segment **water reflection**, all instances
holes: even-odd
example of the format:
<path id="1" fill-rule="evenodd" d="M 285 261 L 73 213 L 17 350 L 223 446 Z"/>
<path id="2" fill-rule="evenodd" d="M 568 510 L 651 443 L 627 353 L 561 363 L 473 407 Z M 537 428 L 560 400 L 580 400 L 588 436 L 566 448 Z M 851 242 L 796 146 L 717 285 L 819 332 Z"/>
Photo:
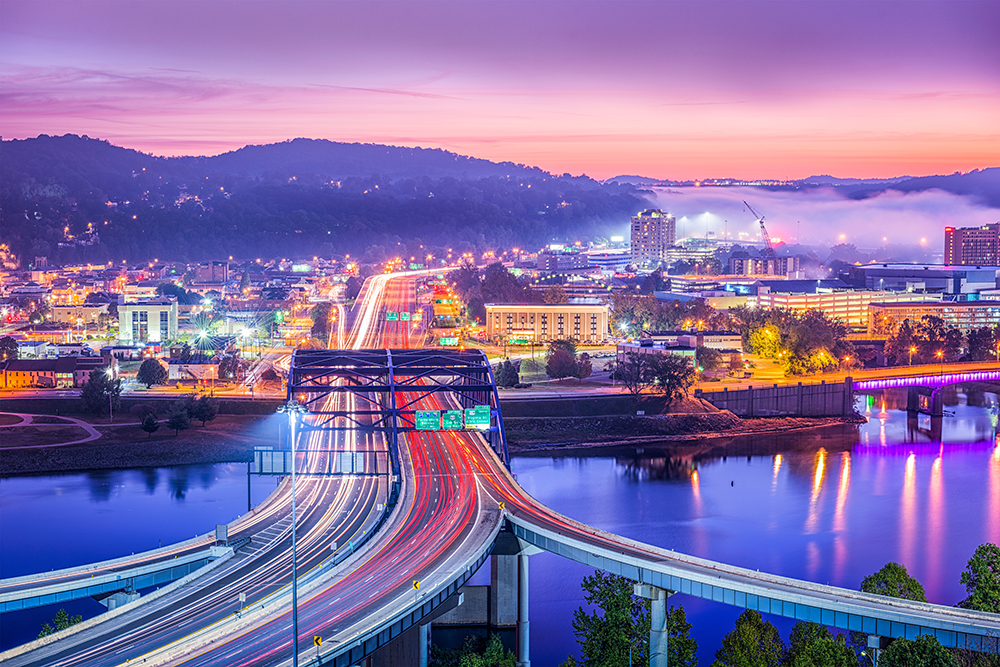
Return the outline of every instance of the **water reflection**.
<path id="1" fill-rule="evenodd" d="M 804 532 L 810 534 L 817 532 L 819 516 L 819 500 L 825 478 L 827 450 L 822 447 L 814 454 L 814 468 L 812 489 L 807 520 L 806 520 Z"/>
<path id="2" fill-rule="evenodd" d="M 928 567 L 932 578 L 925 583 L 931 588 L 936 590 L 940 585 L 939 577 L 941 568 L 941 561 L 944 539 L 945 517 L 943 479 L 943 444 L 939 451 L 938 457 L 934 459 L 931 469 L 928 509 L 926 550 L 928 561 Z"/>
<path id="3" fill-rule="evenodd" d="M 990 491 L 987 509 L 989 520 L 986 533 L 986 539 L 995 544 L 1000 544 L 1000 442 L 997 442 L 991 456 L 989 465 Z"/>
<path id="4" fill-rule="evenodd" d="M 913 550 L 916 534 L 916 456 L 911 451 L 906 459 L 903 490 L 901 497 L 899 534 L 900 554 L 900 563 L 914 567 Z"/>
<path id="5" fill-rule="evenodd" d="M 781 468 L 783 459 L 782 454 L 776 454 L 773 458 L 773 469 L 771 489 L 773 496 L 777 489 L 778 476 Z"/>

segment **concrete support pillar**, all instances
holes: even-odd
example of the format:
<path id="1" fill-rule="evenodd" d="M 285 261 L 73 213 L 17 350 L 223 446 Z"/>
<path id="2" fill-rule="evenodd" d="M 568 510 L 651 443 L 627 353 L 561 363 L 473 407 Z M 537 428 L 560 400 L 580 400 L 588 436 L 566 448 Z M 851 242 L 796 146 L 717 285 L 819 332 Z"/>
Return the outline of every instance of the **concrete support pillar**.
<path id="1" fill-rule="evenodd" d="M 909 387 L 907 391 L 907 412 L 917 412 L 919 408 L 918 395 L 918 390 L 914 387 Z"/>
<path id="2" fill-rule="evenodd" d="M 844 381 L 844 393 L 843 416 L 846 417 L 853 415 L 854 396 L 853 383 L 853 379 L 851 376 L 847 376 Z"/>
<path id="3" fill-rule="evenodd" d="M 666 591 L 661 589 L 654 589 L 655 595 L 651 601 L 651 624 L 649 644 L 649 667 L 667 667 L 668 632 L 667 627 L 666 602 Z"/>
<path id="4" fill-rule="evenodd" d="M 418 645 L 419 659 L 419 667 L 428 667 L 431 626 L 431 622 L 418 626 L 418 635 L 419 641 Z"/>
<path id="5" fill-rule="evenodd" d="M 528 556 L 522 554 L 518 559 L 518 592 L 517 648 L 516 661 L 517 667 L 530 667 L 529 632 L 529 579 Z"/>
<path id="6" fill-rule="evenodd" d="M 491 558 L 491 567 L 490 594 L 488 614 L 488 624 L 493 627 L 510 627 L 516 625 L 518 612 L 517 601 L 518 555 L 499 555 L 493 554 Z"/>
<path id="7" fill-rule="evenodd" d="M 634 584 L 634 594 L 639 597 L 651 600 L 651 625 L 649 643 L 649 667 L 667 667 L 668 647 L 668 629 L 666 600 L 675 592 L 645 584 Z"/>

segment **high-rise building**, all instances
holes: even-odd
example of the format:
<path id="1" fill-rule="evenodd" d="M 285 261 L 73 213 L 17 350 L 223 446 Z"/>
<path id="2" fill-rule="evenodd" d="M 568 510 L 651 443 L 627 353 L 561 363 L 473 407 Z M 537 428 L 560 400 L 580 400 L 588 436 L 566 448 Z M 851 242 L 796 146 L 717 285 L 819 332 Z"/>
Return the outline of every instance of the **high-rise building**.
<path id="1" fill-rule="evenodd" d="M 944 261 L 945 265 L 988 265 L 993 266 L 1000 265 L 1000 223 L 996 223 L 972 228 L 961 228 L 945 227 Z"/>
<path id="2" fill-rule="evenodd" d="M 664 213 L 659 209 L 646 209 L 631 219 L 631 251 L 634 264 L 638 266 L 657 266 L 666 259 L 666 249 L 674 245 L 676 237 L 676 220 L 674 216 Z"/>

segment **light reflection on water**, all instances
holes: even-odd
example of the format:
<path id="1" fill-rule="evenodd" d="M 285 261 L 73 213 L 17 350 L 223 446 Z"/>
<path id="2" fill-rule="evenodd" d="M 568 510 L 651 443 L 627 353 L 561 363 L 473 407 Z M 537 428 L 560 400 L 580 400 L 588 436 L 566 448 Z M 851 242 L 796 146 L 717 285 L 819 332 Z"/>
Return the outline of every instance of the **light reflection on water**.
<path id="1" fill-rule="evenodd" d="M 516 458 L 513 465 L 519 481 L 534 497 L 569 516 L 641 541 L 741 566 L 856 589 L 861 579 L 891 560 L 902 562 L 924 585 L 930 601 L 951 605 L 966 596 L 958 576 L 977 545 L 1000 538 L 1000 445 L 994 440 L 995 394 L 949 390 L 945 391 L 946 418 L 907 418 L 905 390 L 859 401 L 858 408 L 869 412 L 870 423 L 785 434 L 752 436 L 655 448 L 575 451 L 563 456 L 542 455 Z M 545 639 L 532 644 L 532 660 L 542 665 L 555 664 L 577 649 L 571 626 L 572 612 L 583 603 L 578 583 L 592 570 L 545 553 L 532 558 L 532 633 Z M 680 595 L 670 600 L 685 605 L 700 645 L 700 664 L 710 664 L 723 636 L 741 610 Z M 786 635 L 792 621 L 770 618 Z"/>

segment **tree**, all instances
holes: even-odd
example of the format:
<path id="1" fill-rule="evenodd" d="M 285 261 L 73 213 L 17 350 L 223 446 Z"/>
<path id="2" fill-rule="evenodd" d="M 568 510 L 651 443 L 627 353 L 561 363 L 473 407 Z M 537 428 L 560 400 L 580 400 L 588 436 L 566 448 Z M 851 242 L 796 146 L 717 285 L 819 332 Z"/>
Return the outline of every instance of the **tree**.
<path id="1" fill-rule="evenodd" d="M 462 647 L 458 649 L 442 649 L 435 644 L 431 646 L 431 652 L 429 664 L 433 667 L 515 667 L 516 657 L 512 652 L 504 648 L 498 635 L 491 633 L 488 639 L 483 637 L 471 636 L 466 637 Z"/>
<path id="2" fill-rule="evenodd" d="M 187 430 L 191 424 L 187 409 L 182 404 L 178 405 L 175 404 L 166 422 L 168 428 L 175 430 L 175 438 L 183 430 Z"/>
<path id="3" fill-rule="evenodd" d="M 143 419 L 140 425 L 142 429 L 151 437 L 152 434 L 159 429 L 160 425 L 154 414 L 147 414 Z"/>
<path id="4" fill-rule="evenodd" d="M 547 304 L 563 304 L 568 303 L 568 295 L 564 287 L 560 284 L 555 284 L 546 289 L 543 294 L 543 301 Z"/>
<path id="5" fill-rule="evenodd" d="M 612 370 L 612 377 L 623 384 L 630 394 L 637 396 L 652 383 L 649 368 L 649 363 L 652 355 L 629 351 L 619 357 Z"/>
<path id="6" fill-rule="evenodd" d="M 18 358 L 18 348 L 17 341 L 13 338 L 9 336 L 0 337 L 0 361 L 6 361 L 16 359 Z"/>
<path id="7" fill-rule="evenodd" d="M 266 368 L 260 377 L 262 382 L 277 382 L 281 379 L 277 372 L 271 367 Z"/>
<path id="8" fill-rule="evenodd" d="M 240 280 L 239 287 L 240 292 L 245 294 L 251 286 L 251 281 L 248 272 L 244 271 L 242 275 Z"/>
<path id="9" fill-rule="evenodd" d="M 942 646 L 933 635 L 919 635 L 913 641 L 902 638 L 895 639 L 886 649 L 882 650 L 879 656 L 879 667 L 958 667 L 958 663 L 952 653 Z"/>
<path id="10" fill-rule="evenodd" d="M 580 648 L 581 662 L 569 657 L 562 665 L 584 665 L 588 667 L 624 667 L 629 664 L 630 656 L 634 665 L 649 664 L 650 601 L 635 596 L 633 590 L 634 580 L 596 570 L 594 575 L 585 577 L 581 585 L 586 603 L 598 607 L 592 614 L 581 607 L 574 613 L 573 628 Z M 672 666 L 691 667 L 697 664 L 697 642 L 689 636 L 691 627 L 682 606 L 667 608 L 668 664 Z"/>
<path id="11" fill-rule="evenodd" d="M 327 333 L 331 310 L 331 305 L 328 301 L 316 305 L 311 311 L 310 316 L 313 322 L 310 333 L 314 336 L 325 336 Z"/>
<path id="12" fill-rule="evenodd" d="M 779 667 L 785 658 L 785 648 L 778 631 L 772 624 L 763 620 L 757 611 L 747 609 L 738 617 L 734 629 L 723 637 L 722 646 L 716 652 L 713 667 Z"/>
<path id="13" fill-rule="evenodd" d="M 867 593 L 922 602 L 927 602 L 924 589 L 918 580 L 909 575 L 904 565 L 894 562 L 889 562 L 878 571 L 864 578 L 861 583 L 860 590 Z"/>
<path id="14" fill-rule="evenodd" d="M 218 413 L 218 400 L 207 395 L 203 395 L 192 403 L 192 407 L 189 413 L 190 418 L 196 419 L 201 421 L 203 427 L 207 421 L 214 420 Z"/>
<path id="15" fill-rule="evenodd" d="M 686 397 L 689 389 L 694 384 L 696 373 L 689 359 L 674 354 L 658 354 L 653 356 L 649 366 L 649 371 L 655 390 L 664 395 L 668 406 L 674 401 Z"/>
<path id="16" fill-rule="evenodd" d="M 550 355 L 559 350 L 564 350 L 570 353 L 575 359 L 577 352 L 577 347 L 574 341 L 566 339 L 552 340 L 548 346 L 548 353 Z"/>
<path id="17" fill-rule="evenodd" d="M 226 355 L 220 359 L 218 369 L 218 378 L 223 379 L 230 380 L 238 378 L 242 365 L 242 361 L 237 353 Z"/>
<path id="18" fill-rule="evenodd" d="M 364 284 L 364 280 L 356 276 L 350 276 L 345 283 L 345 298 L 348 300 L 356 300 Z"/>
<path id="19" fill-rule="evenodd" d="M 847 637 L 841 634 L 834 638 L 828 627 L 812 622 L 799 622 L 793 626 L 789 640 L 789 646 L 783 667 L 857 667 L 858 661 L 855 652 L 847 643 Z"/>
<path id="20" fill-rule="evenodd" d="M 498 386 L 508 388 L 512 387 L 520 382 L 519 374 L 518 370 L 509 359 L 507 359 L 497 364 L 494 374 L 494 378 Z"/>
<path id="21" fill-rule="evenodd" d="M 1000 613 L 1000 546 L 987 542 L 979 546 L 967 563 L 965 571 L 961 575 L 960 581 L 966 588 L 968 597 L 961 601 L 958 606 L 972 610 L 993 613 Z"/>
<path id="22" fill-rule="evenodd" d="M 557 349 L 550 355 L 546 364 L 546 372 L 548 376 L 553 379 L 557 379 L 575 376 L 577 369 L 576 361 L 571 353 L 564 349 Z"/>
<path id="23" fill-rule="evenodd" d="M 40 638 L 65 629 L 71 626 L 82 622 L 82 615 L 69 616 L 65 609 L 60 608 L 53 620 L 54 628 L 47 623 L 44 623 L 37 637 Z"/>
<path id="24" fill-rule="evenodd" d="M 156 359 L 145 359 L 138 370 L 136 378 L 138 382 L 145 385 L 148 389 L 154 385 L 161 385 L 166 383 L 168 379 L 168 373 Z"/>
<path id="25" fill-rule="evenodd" d="M 696 347 L 696 359 L 701 370 L 706 371 L 714 371 L 722 365 L 722 354 L 717 350 L 703 346 Z"/>
<path id="26" fill-rule="evenodd" d="M 579 379 L 584 379 L 588 377 L 592 374 L 592 362 L 589 353 L 582 353 L 577 360 L 575 377 Z"/>
<path id="27" fill-rule="evenodd" d="M 89 412 L 96 415 L 103 415 L 108 409 L 120 410 L 121 378 L 111 379 L 109 367 L 102 367 L 91 371 L 87 381 L 81 391 L 81 398 L 85 409 Z"/>

